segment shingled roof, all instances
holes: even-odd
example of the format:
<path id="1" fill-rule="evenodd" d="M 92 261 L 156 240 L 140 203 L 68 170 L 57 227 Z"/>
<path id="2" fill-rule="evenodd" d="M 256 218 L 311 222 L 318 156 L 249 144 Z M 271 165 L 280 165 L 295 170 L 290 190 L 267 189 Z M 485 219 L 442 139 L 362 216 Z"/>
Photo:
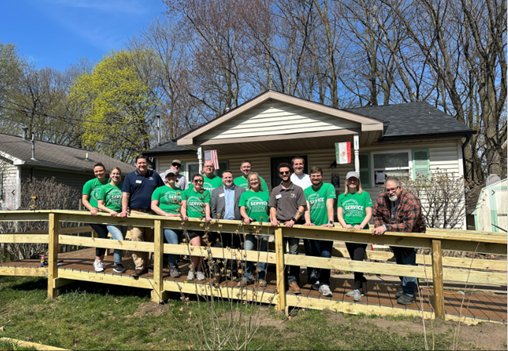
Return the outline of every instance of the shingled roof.
<path id="1" fill-rule="evenodd" d="M 413 137 L 429 135 L 437 136 L 443 135 L 469 135 L 475 133 L 463 123 L 425 102 L 413 102 L 393 105 L 373 106 L 349 109 L 347 111 L 382 121 L 384 125 L 383 139 Z"/>
<path id="2" fill-rule="evenodd" d="M 194 148 L 183 146 L 178 145 L 174 142 L 173 141 L 169 141 L 153 148 L 143 153 L 148 156 L 149 156 L 162 153 L 176 153 L 183 154 L 187 153 L 192 154 L 196 152 L 196 149 Z"/>
<path id="3" fill-rule="evenodd" d="M 32 144 L 30 140 L 25 140 L 21 137 L 5 134 L 0 134 L 0 156 L 13 161 L 15 165 L 71 170 L 78 172 L 89 172 L 94 163 L 101 162 L 109 169 L 115 167 L 121 168 L 123 172 L 128 172 L 134 170 L 133 166 L 115 159 L 96 152 L 39 141 L 35 141 L 35 159 L 32 159 Z"/>

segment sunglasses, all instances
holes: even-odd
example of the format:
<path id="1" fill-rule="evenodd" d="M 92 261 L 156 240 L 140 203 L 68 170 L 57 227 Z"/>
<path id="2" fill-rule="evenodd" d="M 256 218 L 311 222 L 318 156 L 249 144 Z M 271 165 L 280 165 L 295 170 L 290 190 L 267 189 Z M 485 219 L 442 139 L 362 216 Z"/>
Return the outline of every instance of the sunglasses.
<path id="1" fill-rule="evenodd" d="M 203 180 L 197 179 L 192 181 L 195 183 L 203 183 Z"/>
<path id="2" fill-rule="evenodd" d="M 179 168 L 182 166 L 178 164 L 172 164 L 173 167 L 177 167 Z"/>
<path id="3" fill-rule="evenodd" d="M 288 171 L 282 171 L 278 173 L 281 175 L 286 175 L 291 173 Z"/>

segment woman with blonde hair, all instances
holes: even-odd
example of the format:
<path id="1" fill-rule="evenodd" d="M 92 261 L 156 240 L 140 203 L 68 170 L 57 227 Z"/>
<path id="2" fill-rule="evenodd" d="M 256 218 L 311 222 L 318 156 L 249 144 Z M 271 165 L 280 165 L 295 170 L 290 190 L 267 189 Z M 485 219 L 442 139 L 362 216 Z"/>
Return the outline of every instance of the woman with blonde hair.
<path id="1" fill-rule="evenodd" d="M 337 206 L 337 215 L 341 226 L 347 229 L 368 229 L 368 223 L 372 216 L 372 209 L 373 205 L 369 193 L 362 190 L 359 172 L 349 171 L 346 176 L 345 192 L 339 196 Z M 361 298 L 366 292 L 366 280 L 362 272 L 355 272 L 353 290 L 345 295 L 353 297 L 354 302 L 359 302 Z M 347 249 L 352 260 L 359 261 L 363 261 L 367 244 L 346 242 Z"/>
<path id="2" fill-rule="evenodd" d="M 239 203 L 241 216 L 244 224 L 250 224 L 253 222 L 269 222 L 268 208 L 269 194 L 266 190 L 263 191 L 261 187 L 261 179 L 256 172 L 252 172 L 247 175 L 248 187 L 248 191 L 242 193 Z M 257 248 L 258 251 L 267 252 L 268 244 L 268 236 L 248 234 L 246 235 L 244 244 L 245 250 L 253 250 Z M 247 261 L 245 267 L 244 275 L 238 286 L 243 287 L 254 282 L 254 262 Z M 267 262 L 258 262 L 257 267 L 257 271 L 258 287 L 267 287 L 266 274 Z"/>

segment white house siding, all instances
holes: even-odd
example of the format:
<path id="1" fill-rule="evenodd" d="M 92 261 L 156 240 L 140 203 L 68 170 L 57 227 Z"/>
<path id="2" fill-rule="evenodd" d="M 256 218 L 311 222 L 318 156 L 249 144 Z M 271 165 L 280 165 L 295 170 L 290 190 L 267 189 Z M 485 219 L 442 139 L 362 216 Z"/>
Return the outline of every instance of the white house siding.
<path id="1" fill-rule="evenodd" d="M 359 124 L 318 113 L 317 112 L 275 101 L 269 101 L 249 111 L 248 111 L 230 123 L 225 123 L 208 132 L 203 134 L 199 139 L 208 140 L 206 139 L 215 140 L 264 136 L 282 135 L 287 134 L 327 131 L 355 128 L 360 128 Z"/>
<path id="2" fill-rule="evenodd" d="M 19 208 L 19 199 L 20 189 L 19 174 L 17 166 L 12 165 L 11 163 L 0 160 L 1 186 L 3 191 L 2 192 L 3 196 L 0 199 L 0 209 L 5 210 L 13 210 Z"/>

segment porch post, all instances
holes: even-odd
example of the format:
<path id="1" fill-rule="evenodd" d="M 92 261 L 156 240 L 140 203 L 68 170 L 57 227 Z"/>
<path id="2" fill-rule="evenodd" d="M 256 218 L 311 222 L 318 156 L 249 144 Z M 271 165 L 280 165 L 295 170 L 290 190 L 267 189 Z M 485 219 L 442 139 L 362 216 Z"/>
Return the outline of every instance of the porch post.
<path id="1" fill-rule="evenodd" d="M 203 158 L 202 147 L 198 147 L 197 149 L 198 167 L 199 173 L 201 173 L 203 168 Z M 192 176 L 191 174 L 190 176 Z"/>
<path id="2" fill-rule="evenodd" d="M 360 171 L 359 152 L 359 135 L 357 134 L 356 133 L 353 137 L 354 154 L 355 170 L 355 171 L 359 173 Z"/>

